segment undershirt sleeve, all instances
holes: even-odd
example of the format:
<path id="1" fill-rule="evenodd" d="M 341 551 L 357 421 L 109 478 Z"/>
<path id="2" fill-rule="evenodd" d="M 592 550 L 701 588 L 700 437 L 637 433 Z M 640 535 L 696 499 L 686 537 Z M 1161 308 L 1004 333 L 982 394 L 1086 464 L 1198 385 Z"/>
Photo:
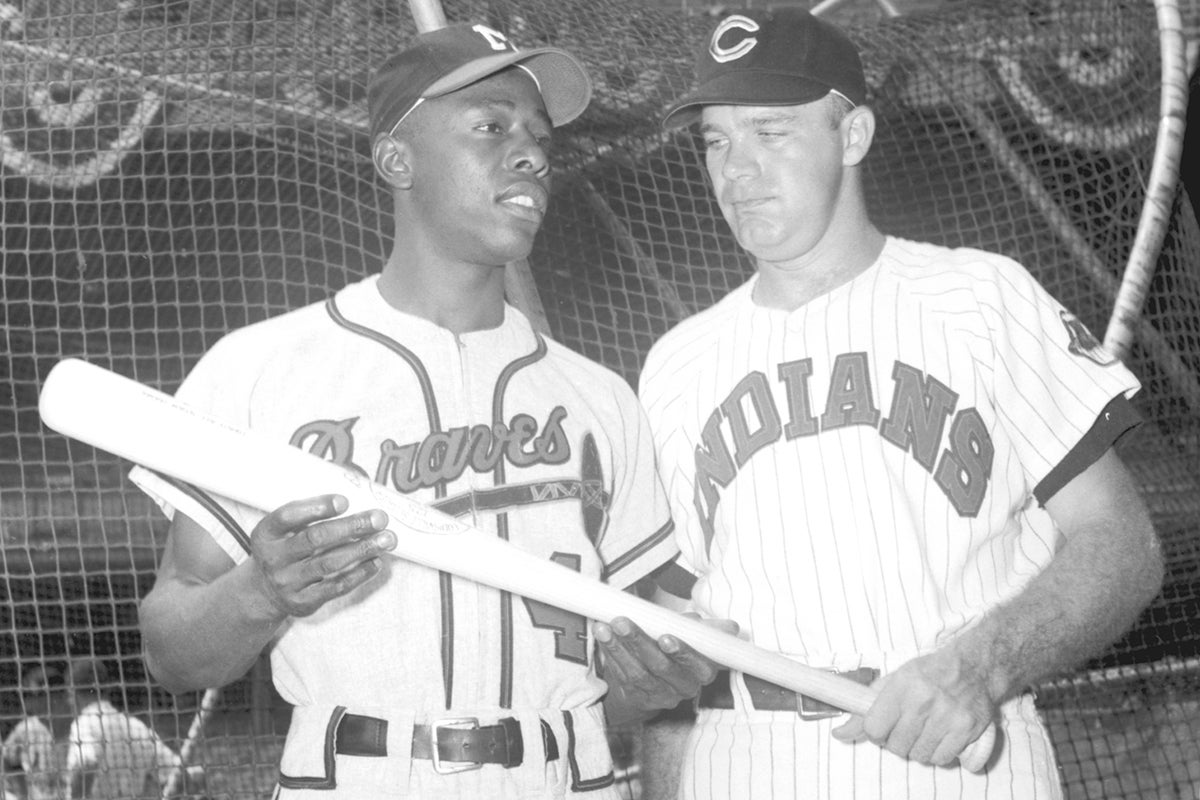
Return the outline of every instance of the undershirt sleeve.
<path id="1" fill-rule="evenodd" d="M 1058 464 L 1054 466 L 1034 489 L 1034 496 L 1042 506 L 1062 488 L 1093 464 L 1110 448 L 1128 433 L 1141 424 L 1142 418 L 1125 395 L 1117 395 L 1104 408 L 1091 427 Z"/>

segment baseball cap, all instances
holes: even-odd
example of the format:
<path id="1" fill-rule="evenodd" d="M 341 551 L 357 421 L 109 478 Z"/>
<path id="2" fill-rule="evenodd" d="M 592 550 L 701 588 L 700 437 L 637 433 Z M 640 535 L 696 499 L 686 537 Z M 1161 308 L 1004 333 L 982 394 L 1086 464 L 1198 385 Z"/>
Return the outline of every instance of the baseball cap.
<path id="1" fill-rule="evenodd" d="M 773 10 L 761 9 L 744 11 L 723 17 L 698 51 L 695 64 L 696 88 L 669 107 L 662 124 L 668 130 L 697 122 L 702 106 L 713 104 L 752 105 L 800 105 L 820 99 L 832 91 L 844 97 L 857 107 L 866 101 L 866 84 L 862 64 L 856 47 L 840 29 L 799 7 L 786 7 Z"/>
<path id="2" fill-rule="evenodd" d="M 563 50 L 551 47 L 519 49 L 501 33 L 481 24 L 458 24 L 418 34 L 406 48 L 385 60 L 370 79 L 367 92 L 371 140 L 381 133 L 390 132 L 423 100 L 448 94 L 514 65 L 521 67 L 533 78 L 538 87 L 553 125 L 560 126 L 576 118 L 584 111 L 591 97 L 591 82 L 581 62 Z"/>

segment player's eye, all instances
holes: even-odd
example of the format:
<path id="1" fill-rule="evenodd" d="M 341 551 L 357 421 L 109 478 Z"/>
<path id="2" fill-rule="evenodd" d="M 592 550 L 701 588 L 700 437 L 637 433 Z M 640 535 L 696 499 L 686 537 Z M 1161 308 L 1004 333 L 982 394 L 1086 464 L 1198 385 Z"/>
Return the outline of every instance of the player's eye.
<path id="1" fill-rule="evenodd" d="M 726 138 L 717 136 L 706 136 L 704 139 L 704 146 L 706 150 L 713 151 L 721 148 L 725 146 L 728 140 Z"/>

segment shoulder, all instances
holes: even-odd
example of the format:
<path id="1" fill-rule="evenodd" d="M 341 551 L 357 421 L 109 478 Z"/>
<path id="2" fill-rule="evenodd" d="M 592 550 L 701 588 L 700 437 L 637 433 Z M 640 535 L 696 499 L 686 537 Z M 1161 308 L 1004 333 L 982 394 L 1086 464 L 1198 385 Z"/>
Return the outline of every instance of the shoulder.
<path id="1" fill-rule="evenodd" d="M 641 380 L 643 390 L 662 380 L 674 381 L 687 372 L 702 370 L 704 363 L 711 355 L 716 344 L 727 335 L 729 323 L 747 308 L 753 284 L 753 278 L 732 291 L 714 305 L 681 321 L 665 333 L 650 349 L 644 363 Z"/>
<path id="2" fill-rule="evenodd" d="M 279 367 L 295 359 L 307 359 L 334 343 L 339 328 L 330 314 L 330 299 L 326 299 L 228 332 L 210 347 L 189 374 L 185 384 L 185 392 L 194 391 L 201 385 L 219 385 L 226 389 L 252 385 L 266 370 Z M 341 290 L 336 297 L 355 291 L 359 283 Z"/>
<path id="3" fill-rule="evenodd" d="M 306 340 L 321 340 L 333 326 L 328 308 L 329 300 L 327 299 L 228 332 L 210 349 L 206 357 L 222 357 L 240 360 L 269 357 L 278 351 L 286 348 L 303 346 Z"/>
<path id="4" fill-rule="evenodd" d="M 1018 262 L 1001 254 L 969 247 L 948 247 L 931 243 L 889 237 L 888 244 L 883 256 L 886 268 L 905 281 L 907 285 L 930 292 L 940 285 L 951 287 L 973 286 L 979 281 L 993 282 L 1004 279 L 1032 280 L 1032 275 Z"/>
<path id="5" fill-rule="evenodd" d="M 548 363 L 577 389 L 587 392 L 601 391 L 606 396 L 612 396 L 623 405 L 629 402 L 636 402 L 636 395 L 627 380 L 610 368 L 587 357 L 548 337 L 542 337 L 546 344 Z"/>
<path id="6" fill-rule="evenodd" d="M 1020 305 L 1057 304 L 1025 267 L 1016 260 L 998 253 L 967 247 L 952 248 L 930 243 L 890 238 L 884 257 L 884 271 L 895 279 L 897 293 L 927 315 L 937 316 L 952 324 L 968 326 L 983 322 L 986 317 L 1009 315 Z"/>

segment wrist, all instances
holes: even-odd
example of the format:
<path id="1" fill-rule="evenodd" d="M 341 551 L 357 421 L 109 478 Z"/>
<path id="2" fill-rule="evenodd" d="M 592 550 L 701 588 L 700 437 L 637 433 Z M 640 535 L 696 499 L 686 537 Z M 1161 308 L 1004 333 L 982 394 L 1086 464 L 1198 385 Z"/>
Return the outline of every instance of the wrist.
<path id="1" fill-rule="evenodd" d="M 257 560 L 252 555 L 236 572 L 240 571 L 242 590 L 238 593 L 241 597 L 241 607 L 248 623 L 256 629 L 269 629 L 273 631 L 285 622 L 289 615 L 285 608 L 280 604 Z"/>

